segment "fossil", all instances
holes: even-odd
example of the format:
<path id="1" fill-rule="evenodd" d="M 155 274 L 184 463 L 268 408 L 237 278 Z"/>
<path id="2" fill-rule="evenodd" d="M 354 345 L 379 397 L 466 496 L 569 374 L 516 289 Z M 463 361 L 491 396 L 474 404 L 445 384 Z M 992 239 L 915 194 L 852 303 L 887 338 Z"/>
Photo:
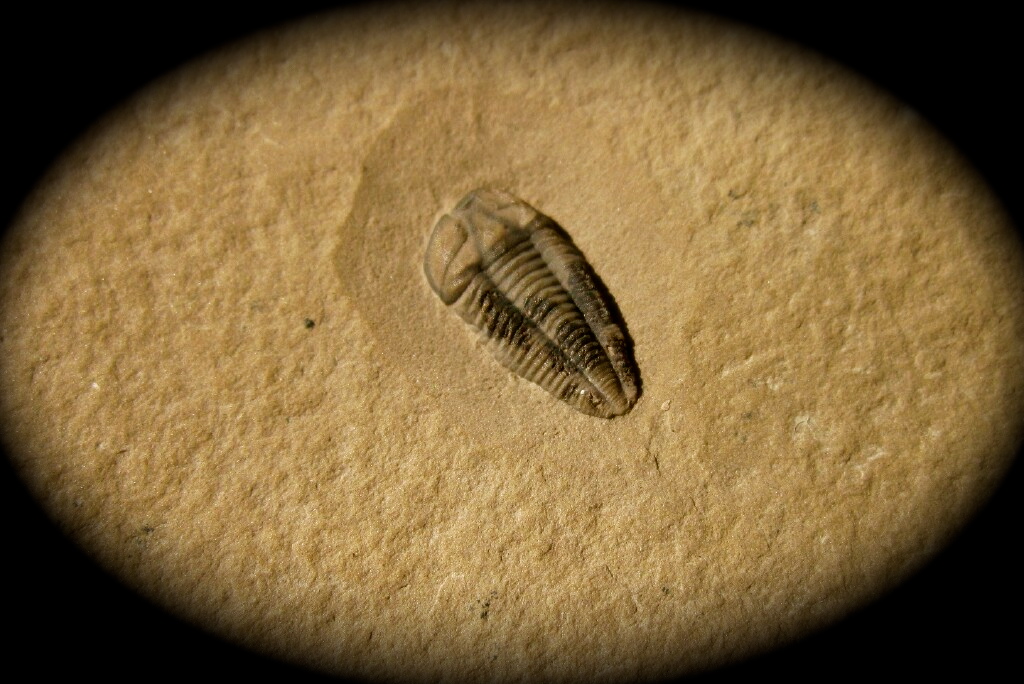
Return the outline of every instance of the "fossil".
<path id="1" fill-rule="evenodd" d="M 638 374 L 624 327 L 598 277 L 565 231 L 552 219 L 507 192 L 479 188 L 466 195 L 451 212 L 438 220 L 428 243 L 424 264 L 427 280 L 441 300 L 481 333 L 495 357 L 505 366 L 586 414 L 609 418 L 629 412 L 639 396 Z"/>

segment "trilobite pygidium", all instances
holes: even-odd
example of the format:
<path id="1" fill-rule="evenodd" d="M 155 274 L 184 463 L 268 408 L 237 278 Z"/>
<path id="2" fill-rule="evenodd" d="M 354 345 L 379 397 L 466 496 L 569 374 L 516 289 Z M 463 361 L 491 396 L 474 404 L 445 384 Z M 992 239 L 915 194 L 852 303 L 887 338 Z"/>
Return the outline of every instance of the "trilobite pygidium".
<path id="1" fill-rule="evenodd" d="M 433 290 L 465 320 L 480 331 L 497 359 L 510 369 L 587 414 L 608 418 L 629 412 L 639 395 L 636 368 L 624 332 L 600 289 L 596 274 L 565 232 L 553 220 L 507 192 L 478 188 L 463 198 L 451 213 L 442 217 L 433 230 L 425 256 L 425 274 Z"/>

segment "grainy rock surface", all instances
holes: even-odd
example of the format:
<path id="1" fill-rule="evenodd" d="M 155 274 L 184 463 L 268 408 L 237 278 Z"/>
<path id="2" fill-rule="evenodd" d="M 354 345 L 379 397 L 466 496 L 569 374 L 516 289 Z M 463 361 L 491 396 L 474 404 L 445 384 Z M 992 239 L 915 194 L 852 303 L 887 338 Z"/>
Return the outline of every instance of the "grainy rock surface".
<path id="1" fill-rule="evenodd" d="M 750 31 L 665 10 L 499 9 L 446 5 L 342 12 L 243 42 L 166 76 L 109 115 L 64 155 L 25 205 L 0 255 L 1 425 L 15 468 L 52 517 L 105 568 L 169 611 L 250 648 L 329 672 L 375 677 L 632 681 L 712 667 L 780 644 L 827 624 L 892 586 L 941 548 L 998 481 L 1020 436 L 1024 411 L 1024 260 L 1001 208 L 973 172 L 914 113 L 834 65 Z M 634 340 L 644 393 L 631 414 L 607 422 L 579 414 L 498 365 L 429 290 L 420 267 L 430 228 L 466 191 L 482 185 L 506 188 L 564 224 L 614 294 Z"/>

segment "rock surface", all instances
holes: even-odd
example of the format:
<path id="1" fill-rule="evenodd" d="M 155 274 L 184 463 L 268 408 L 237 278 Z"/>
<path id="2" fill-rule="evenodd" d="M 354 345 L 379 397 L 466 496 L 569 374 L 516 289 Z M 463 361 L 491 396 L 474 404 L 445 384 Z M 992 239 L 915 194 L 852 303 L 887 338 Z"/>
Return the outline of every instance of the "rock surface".
<path id="1" fill-rule="evenodd" d="M 112 113 L 65 155 L 31 197 L 3 245 L 0 286 L 4 433 L 16 469 L 52 517 L 105 568 L 170 611 L 249 647 L 326 671 L 375 676 L 636 678 L 664 676 L 728 662 L 819 628 L 894 585 L 941 548 L 998 481 L 1019 438 L 1024 369 L 1021 253 L 1000 207 L 972 171 L 914 113 L 831 64 L 743 29 L 665 11 L 564 13 L 463 8 L 339 13 L 231 47 L 166 77 Z M 435 219 L 467 190 L 486 183 L 516 190 L 564 222 L 614 293 L 635 341 L 645 392 L 632 414 L 608 423 L 579 415 L 487 359 L 422 281 L 422 250 Z"/>

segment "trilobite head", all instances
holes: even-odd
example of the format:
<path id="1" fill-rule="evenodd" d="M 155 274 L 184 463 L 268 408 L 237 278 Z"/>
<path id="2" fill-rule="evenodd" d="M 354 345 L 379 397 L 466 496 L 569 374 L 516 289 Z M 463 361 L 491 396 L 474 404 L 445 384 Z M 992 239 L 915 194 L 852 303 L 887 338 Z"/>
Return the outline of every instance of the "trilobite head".
<path id="1" fill-rule="evenodd" d="M 538 213 L 505 192 L 480 188 L 463 198 L 453 211 L 440 219 L 431 236 L 426 253 L 425 272 L 432 287 L 447 305 L 456 300 L 485 265 L 496 260 L 516 236 L 510 233 L 521 231 Z"/>
<path id="2" fill-rule="evenodd" d="M 428 243 L 424 264 L 427 280 L 439 297 L 484 336 L 496 358 L 507 367 L 585 413 L 609 418 L 629 412 L 639 396 L 638 377 L 625 332 L 594 272 L 564 230 L 551 219 L 507 192 L 489 189 L 473 190 L 437 223 Z"/>

